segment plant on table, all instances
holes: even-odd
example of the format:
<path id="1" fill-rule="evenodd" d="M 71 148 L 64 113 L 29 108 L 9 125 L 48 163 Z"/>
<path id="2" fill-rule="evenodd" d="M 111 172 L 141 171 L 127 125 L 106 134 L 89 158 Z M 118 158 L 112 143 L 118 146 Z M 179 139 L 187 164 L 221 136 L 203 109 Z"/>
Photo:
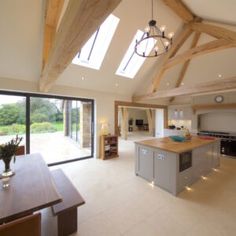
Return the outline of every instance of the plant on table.
<path id="1" fill-rule="evenodd" d="M 22 137 L 18 137 L 18 135 L 15 135 L 17 136 L 8 142 L 4 144 L 0 145 L 0 159 L 2 159 L 5 165 L 5 170 L 2 175 L 2 177 L 6 177 L 10 176 L 14 174 L 15 173 L 11 171 L 10 167 L 10 163 L 12 159 L 13 156 L 14 160 L 15 163 L 15 155 L 19 146 L 19 145 L 23 138 Z"/>

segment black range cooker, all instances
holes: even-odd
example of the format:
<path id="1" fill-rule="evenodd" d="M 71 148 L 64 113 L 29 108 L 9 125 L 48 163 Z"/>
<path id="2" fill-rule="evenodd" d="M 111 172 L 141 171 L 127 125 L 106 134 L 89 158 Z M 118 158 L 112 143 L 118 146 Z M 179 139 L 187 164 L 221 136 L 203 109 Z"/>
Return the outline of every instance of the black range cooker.
<path id="1" fill-rule="evenodd" d="M 221 146 L 220 151 L 221 149 L 221 154 L 228 155 L 236 158 L 236 133 L 221 132 L 213 131 L 207 131 L 203 130 L 198 132 L 198 135 L 205 136 L 209 136 L 216 137 L 221 139 Z"/>

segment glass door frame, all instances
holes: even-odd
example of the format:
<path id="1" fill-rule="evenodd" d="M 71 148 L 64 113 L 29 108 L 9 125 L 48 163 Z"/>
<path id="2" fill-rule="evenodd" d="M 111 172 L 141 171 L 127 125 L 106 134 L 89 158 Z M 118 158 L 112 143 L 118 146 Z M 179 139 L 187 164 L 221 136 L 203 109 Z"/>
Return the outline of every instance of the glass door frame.
<path id="1" fill-rule="evenodd" d="M 89 156 L 74 158 L 69 160 L 57 162 L 49 164 L 47 165 L 50 166 L 76 161 L 91 158 L 93 158 L 94 154 L 94 124 L 94 99 L 81 98 L 75 97 L 64 96 L 48 94 L 33 93 L 12 91 L 0 90 L 0 95 L 8 95 L 25 97 L 26 101 L 26 124 L 25 122 L 26 128 L 25 133 L 26 141 L 25 139 L 26 150 L 26 154 L 30 154 L 30 98 L 34 97 L 45 98 L 59 99 L 75 101 L 86 102 L 90 102 L 92 107 L 91 112 L 91 155 Z"/>
<path id="2" fill-rule="evenodd" d="M 73 114 L 71 114 L 71 123 L 70 132 L 70 136 L 74 141 L 78 142 L 78 122 L 79 122 L 78 118 L 79 114 L 78 109 L 78 100 L 74 101 L 76 102 L 76 115 L 75 130 L 75 138 L 73 135 Z M 71 109 L 73 109 L 73 104 L 71 104 Z"/>

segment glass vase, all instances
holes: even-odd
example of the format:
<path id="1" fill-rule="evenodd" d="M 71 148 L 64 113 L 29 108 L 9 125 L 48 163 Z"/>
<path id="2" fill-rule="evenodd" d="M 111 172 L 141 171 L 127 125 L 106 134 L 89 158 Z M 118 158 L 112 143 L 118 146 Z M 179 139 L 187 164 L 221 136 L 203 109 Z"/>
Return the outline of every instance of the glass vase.
<path id="1" fill-rule="evenodd" d="M 5 169 L 2 174 L 1 173 L 2 178 L 10 177 L 14 175 L 15 173 L 15 172 L 11 170 L 10 165 L 12 158 L 13 157 L 9 157 L 5 158 L 2 158 L 3 161 L 5 166 Z"/>

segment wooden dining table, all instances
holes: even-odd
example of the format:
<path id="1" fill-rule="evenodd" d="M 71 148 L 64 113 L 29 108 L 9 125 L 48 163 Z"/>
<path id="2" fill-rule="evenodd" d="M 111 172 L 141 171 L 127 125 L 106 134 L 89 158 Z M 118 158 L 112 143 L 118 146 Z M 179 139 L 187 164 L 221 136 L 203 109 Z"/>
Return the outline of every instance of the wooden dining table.
<path id="1" fill-rule="evenodd" d="M 43 209 L 58 203 L 62 201 L 62 197 L 60 195 L 57 191 L 55 184 L 53 180 L 49 169 L 43 158 L 40 154 L 36 153 L 37 154 L 30 154 L 22 156 L 18 156 L 15 163 L 11 163 L 11 168 L 15 171 L 15 175 L 10 178 L 9 183 L 10 184 L 8 188 L 2 188 L 1 178 L 0 181 L 0 224 L 5 223 L 20 217 L 31 214 L 36 211 Z M 2 161 L 0 161 L 0 172 L 4 171 L 4 166 Z"/>

